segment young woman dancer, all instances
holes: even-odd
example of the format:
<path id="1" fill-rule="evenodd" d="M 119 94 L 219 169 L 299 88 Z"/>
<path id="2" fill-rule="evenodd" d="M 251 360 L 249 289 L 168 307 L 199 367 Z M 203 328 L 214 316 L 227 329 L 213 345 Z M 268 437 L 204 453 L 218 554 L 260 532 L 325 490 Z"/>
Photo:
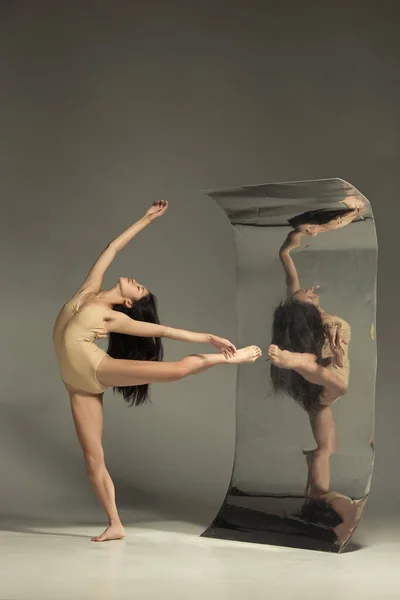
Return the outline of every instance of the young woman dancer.
<path id="1" fill-rule="evenodd" d="M 275 389 L 285 392 L 297 401 L 307 411 L 317 448 L 306 453 L 309 475 L 307 484 L 306 495 L 316 497 L 329 491 L 330 479 L 329 457 L 336 451 L 336 428 L 330 406 L 347 392 L 349 376 L 349 360 L 348 351 L 351 332 L 349 324 L 341 318 L 326 313 L 319 305 L 319 297 L 312 288 L 303 289 L 300 284 L 296 268 L 290 253 L 295 247 L 300 246 L 301 232 L 290 232 L 280 250 L 279 254 L 286 276 L 287 298 L 275 311 L 273 323 L 273 338 L 268 350 L 268 355 L 271 362 L 271 376 Z"/>
<path id="2" fill-rule="evenodd" d="M 82 285 L 61 310 L 54 325 L 53 340 L 63 382 L 69 394 L 73 417 L 79 441 L 81 445 L 89 477 L 99 501 L 107 514 L 109 525 L 101 535 L 94 537 L 93 542 L 124 538 L 125 532 L 116 509 L 114 485 L 105 465 L 102 443 L 103 413 L 102 409 L 103 393 L 109 386 L 121 393 L 130 405 L 140 405 L 148 398 L 148 385 L 153 382 L 173 382 L 204 371 L 217 364 L 236 364 L 254 361 L 260 357 L 261 351 L 257 346 L 252 346 L 237 350 L 231 342 L 215 335 L 170 328 L 159 323 L 156 298 L 147 288 L 133 279 L 121 277 L 113 288 L 102 291 L 103 275 L 118 253 L 144 228 L 165 213 L 169 204 L 161 200 L 154 203 L 142 218 L 112 241 L 96 261 Z M 175 362 L 162 362 L 162 337 L 178 340 L 211 344 L 219 353 L 192 355 Z M 109 336 L 110 340 L 107 354 L 95 344 L 95 340 Z"/>

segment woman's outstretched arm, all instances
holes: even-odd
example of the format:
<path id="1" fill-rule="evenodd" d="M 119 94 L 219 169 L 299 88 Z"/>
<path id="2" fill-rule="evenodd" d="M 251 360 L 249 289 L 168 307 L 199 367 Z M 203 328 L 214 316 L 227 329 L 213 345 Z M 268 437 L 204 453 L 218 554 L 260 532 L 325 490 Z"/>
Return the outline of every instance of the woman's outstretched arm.
<path id="1" fill-rule="evenodd" d="M 279 251 L 279 256 L 286 276 L 287 296 L 291 296 L 300 289 L 300 284 L 296 268 L 289 252 L 300 245 L 300 241 L 303 234 L 301 232 L 291 231 L 282 245 Z"/>
<path id="2" fill-rule="evenodd" d="M 154 220 L 164 214 L 168 207 L 168 201 L 159 200 L 154 203 L 141 219 L 132 225 L 113 240 L 108 245 L 95 262 L 78 292 L 85 290 L 92 292 L 98 293 L 101 289 L 104 274 L 113 261 L 116 256 L 137 234 Z"/>
<path id="3" fill-rule="evenodd" d="M 228 340 L 212 334 L 204 333 L 199 333 L 170 327 L 163 325 L 150 323 L 142 321 L 137 321 L 118 311 L 108 310 L 105 322 L 108 331 L 141 337 L 160 337 L 182 341 L 210 344 L 220 351 L 231 355 L 236 352 L 236 347 Z"/>

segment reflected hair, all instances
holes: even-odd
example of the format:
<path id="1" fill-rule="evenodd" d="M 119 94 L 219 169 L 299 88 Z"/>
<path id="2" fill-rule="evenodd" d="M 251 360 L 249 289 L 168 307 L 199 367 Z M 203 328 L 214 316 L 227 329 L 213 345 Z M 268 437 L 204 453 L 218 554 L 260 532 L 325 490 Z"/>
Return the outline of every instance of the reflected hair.
<path id="1" fill-rule="evenodd" d="M 321 525 L 333 529 L 343 522 L 342 518 L 338 514 L 323 498 L 315 498 L 311 499 L 308 499 L 301 508 L 298 514 L 300 518 L 307 522 Z"/>
<path id="2" fill-rule="evenodd" d="M 161 338 L 143 337 L 128 335 L 114 332 L 110 332 L 107 352 L 110 357 L 117 359 L 155 361 L 162 361 L 163 357 L 163 348 Z M 134 302 L 132 307 L 129 308 L 123 305 L 114 305 L 113 310 L 123 313 L 135 320 L 159 324 L 159 320 L 156 297 L 151 292 L 149 294 Z M 114 386 L 113 392 L 121 394 L 129 406 L 138 406 L 146 402 L 149 398 L 149 384 L 144 384 L 133 386 Z"/>
<path id="3" fill-rule="evenodd" d="M 309 353 L 317 356 L 317 363 L 323 365 L 327 362 L 322 357 L 322 351 L 326 338 L 326 332 L 320 312 L 313 304 L 301 302 L 294 299 L 290 299 L 279 304 L 274 313 L 272 331 L 272 344 L 276 345 L 282 350 L 299 353 Z M 323 392 L 323 386 L 313 384 L 307 381 L 299 374 L 291 369 L 283 369 L 271 364 L 270 373 L 275 392 L 283 392 L 295 400 L 306 412 L 312 412 L 320 408 L 320 397 Z"/>
<path id="4" fill-rule="evenodd" d="M 290 219 L 288 219 L 288 223 L 295 229 L 302 225 L 308 224 L 317 225 L 324 225 L 337 218 L 338 217 L 343 216 L 353 211 L 350 207 L 345 209 L 319 209 L 305 212 Z"/>

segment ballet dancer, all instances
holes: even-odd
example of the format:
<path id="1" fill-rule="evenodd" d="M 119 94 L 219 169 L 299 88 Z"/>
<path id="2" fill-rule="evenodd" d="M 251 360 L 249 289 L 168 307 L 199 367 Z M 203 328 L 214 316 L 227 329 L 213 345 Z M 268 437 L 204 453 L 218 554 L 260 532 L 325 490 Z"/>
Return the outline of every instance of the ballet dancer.
<path id="1" fill-rule="evenodd" d="M 73 418 L 86 465 L 88 477 L 107 516 L 109 525 L 101 535 L 93 537 L 92 541 L 100 542 L 125 537 L 125 532 L 116 507 L 114 485 L 105 464 L 102 443 L 103 415 L 103 393 L 110 387 L 122 394 L 129 405 L 143 404 L 148 397 L 150 383 L 173 382 L 204 371 L 216 365 L 253 362 L 260 357 L 261 351 L 256 345 L 237 350 L 229 340 L 210 334 L 187 331 L 161 325 L 158 318 L 156 298 L 146 287 L 133 278 L 121 277 L 112 289 L 102 290 L 103 275 L 119 252 L 143 229 L 164 214 L 168 207 L 168 202 L 160 200 L 152 205 L 142 218 L 110 242 L 94 264 L 82 285 L 60 311 L 54 325 L 53 340 L 62 380 L 69 395 Z M 161 341 L 163 337 L 176 340 L 200 343 L 208 343 L 217 349 L 218 353 L 190 355 L 176 362 L 162 362 L 163 353 Z M 95 344 L 94 340 L 109 337 L 109 347 L 106 353 Z"/>

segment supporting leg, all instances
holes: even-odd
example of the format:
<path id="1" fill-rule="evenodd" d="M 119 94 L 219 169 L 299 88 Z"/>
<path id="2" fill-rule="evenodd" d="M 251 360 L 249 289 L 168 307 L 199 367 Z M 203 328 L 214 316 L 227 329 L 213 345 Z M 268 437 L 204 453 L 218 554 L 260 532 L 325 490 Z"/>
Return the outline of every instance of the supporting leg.
<path id="1" fill-rule="evenodd" d="M 81 445 L 87 470 L 88 477 L 99 501 L 107 515 L 109 526 L 100 536 L 95 536 L 91 541 L 104 541 L 124 538 L 125 531 L 120 520 L 116 506 L 114 485 L 105 464 L 102 443 L 103 413 L 102 404 L 102 395 L 93 395 L 77 392 L 71 392 L 70 398 L 72 413 L 79 441 Z"/>

